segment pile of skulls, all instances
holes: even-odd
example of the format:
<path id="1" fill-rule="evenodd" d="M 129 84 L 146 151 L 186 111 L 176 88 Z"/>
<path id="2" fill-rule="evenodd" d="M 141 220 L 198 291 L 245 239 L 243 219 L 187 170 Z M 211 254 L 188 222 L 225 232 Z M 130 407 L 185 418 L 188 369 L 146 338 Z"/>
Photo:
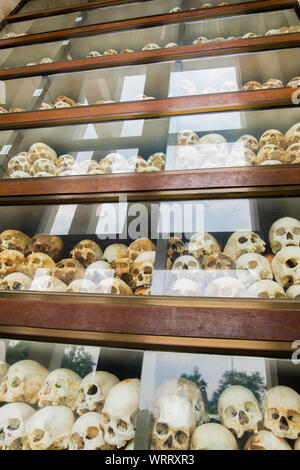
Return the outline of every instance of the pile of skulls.
<path id="1" fill-rule="evenodd" d="M 284 86 L 282 81 L 278 79 L 270 78 L 272 79 L 269 79 L 264 83 L 263 84 L 257 81 L 248 81 L 242 88 L 243 91 L 248 91 L 262 89 L 264 89 L 283 88 Z M 287 83 L 286 87 L 291 88 L 296 88 L 300 87 L 300 77 L 294 77 Z"/>
<path id="2" fill-rule="evenodd" d="M 31 238 L 17 230 L 6 230 L 0 234 L 0 290 L 16 291 L 21 290 L 60 292 L 114 294 L 133 295 L 149 295 L 150 291 L 154 269 L 156 247 L 151 240 L 144 238 L 137 239 L 128 246 L 118 243 L 111 244 L 103 252 L 99 245 L 91 239 L 83 240 L 76 244 L 70 252 L 70 257 L 62 260 L 63 250 L 63 241 L 59 236 L 42 234 L 38 234 Z"/>
<path id="3" fill-rule="evenodd" d="M 8 109 L 10 110 L 8 110 L 2 106 L 0 108 L 0 114 L 12 113 L 17 112 L 25 112 L 25 109 L 18 107 L 13 107 Z"/>
<path id="4" fill-rule="evenodd" d="M 30 360 L 22 360 L 10 366 L 2 364 L 6 370 L 0 379 L 0 401 L 5 403 L 0 409 L 0 450 L 112 450 L 119 449 L 128 450 L 132 448 L 135 433 L 140 387 L 140 380 L 135 378 L 121 381 L 115 375 L 105 371 L 98 371 L 92 372 L 82 379 L 77 373 L 69 369 L 61 368 L 50 371 L 36 361 Z"/>
<path id="5" fill-rule="evenodd" d="M 292 445 L 295 450 L 300 450 L 300 395 L 294 390 L 285 386 L 277 386 L 267 390 L 261 407 L 252 391 L 244 386 L 236 385 L 230 386 L 223 391 L 218 400 L 218 412 L 221 423 L 209 421 L 199 387 L 189 379 L 180 378 L 168 380 L 158 387 L 157 393 L 153 410 L 154 423 L 152 431 L 152 449 L 161 450 L 240 450 L 292 450 Z"/>
<path id="6" fill-rule="evenodd" d="M 213 133 L 205 135 L 200 138 L 193 130 L 184 130 L 178 133 L 176 139 L 176 154 L 175 169 L 180 170 L 187 170 L 205 168 L 269 165 L 292 164 L 300 164 L 300 121 L 287 130 L 285 134 L 276 129 L 269 129 L 262 134 L 259 139 L 251 135 L 243 135 L 234 144 L 229 144 L 225 138 L 219 134 Z"/>
<path id="7" fill-rule="evenodd" d="M 168 240 L 166 286 L 165 294 L 177 296 L 234 297 L 247 297 L 263 299 L 300 299 L 300 221 L 291 217 L 284 217 L 275 221 L 269 230 L 269 243 L 273 254 L 263 254 L 266 249 L 266 244 L 257 233 L 249 231 L 236 231 L 228 239 L 222 252 L 220 244 L 212 234 L 203 232 L 193 234 L 187 243 L 178 238 L 173 237 Z"/>
<path id="8" fill-rule="evenodd" d="M 69 154 L 65 154 L 58 157 L 56 151 L 45 143 L 35 143 L 29 148 L 28 152 L 21 152 L 9 160 L 7 170 L 8 177 L 13 179 L 18 178 L 45 177 L 61 176 L 80 175 L 95 175 L 117 173 L 152 172 L 163 171 L 165 164 L 165 153 L 159 152 L 152 155 L 146 160 L 141 156 L 137 155 L 127 158 L 120 154 L 116 153 L 110 153 L 101 159 L 99 163 L 95 160 L 86 160 L 78 163 L 73 156 Z"/>

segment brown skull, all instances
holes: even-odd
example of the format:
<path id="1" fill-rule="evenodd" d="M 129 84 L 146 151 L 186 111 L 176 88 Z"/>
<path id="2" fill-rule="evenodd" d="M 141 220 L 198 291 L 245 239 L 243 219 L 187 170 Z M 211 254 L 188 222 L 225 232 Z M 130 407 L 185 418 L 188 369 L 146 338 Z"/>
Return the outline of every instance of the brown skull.
<path id="1" fill-rule="evenodd" d="M 32 278 L 34 277 L 37 270 L 39 269 L 43 269 L 45 270 L 44 274 L 48 274 L 50 269 L 54 268 L 55 264 L 52 258 L 44 253 L 33 253 L 29 255 L 25 258 L 23 263 L 20 268 L 20 272 Z"/>
<path id="2" fill-rule="evenodd" d="M 91 264 L 98 261 L 102 259 L 103 253 L 100 247 L 94 241 L 90 240 L 83 240 L 76 244 L 70 253 L 71 257 L 79 262 L 86 268 Z"/>
<path id="3" fill-rule="evenodd" d="M 56 266 L 52 269 L 50 274 L 55 277 L 59 279 L 67 285 L 68 285 L 75 280 L 80 279 L 84 277 L 85 270 L 81 263 L 75 259 L 68 258 L 62 260 L 56 264 Z"/>
<path id="4" fill-rule="evenodd" d="M 27 256 L 33 253 L 38 253 L 36 252 L 44 253 L 51 257 L 55 261 L 61 258 L 63 250 L 63 244 L 62 240 L 59 236 L 42 234 L 36 234 L 30 241 L 26 249 L 25 255 Z"/>
<path id="5" fill-rule="evenodd" d="M 8 275 L 18 271 L 23 262 L 24 258 L 24 255 L 20 252 L 16 250 L 5 250 L 0 253 L 0 278 L 3 278 Z"/>
<path id="6" fill-rule="evenodd" d="M 130 260 L 134 261 L 141 253 L 151 251 L 155 251 L 156 249 L 154 243 L 150 240 L 146 238 L 140 238 L 131 243 L 129 247 L 128 248 L 128 255 L 130 259 Z"/>
<path id="7" fill-rule="evenodd" d="M 20 231 L 16 230 L 6 230 L 0 234 L 0 251 L 9 250 L 15 250 L 19 251 L 24 254 L 27 245 L 30 241 L 30 237 Z"/>

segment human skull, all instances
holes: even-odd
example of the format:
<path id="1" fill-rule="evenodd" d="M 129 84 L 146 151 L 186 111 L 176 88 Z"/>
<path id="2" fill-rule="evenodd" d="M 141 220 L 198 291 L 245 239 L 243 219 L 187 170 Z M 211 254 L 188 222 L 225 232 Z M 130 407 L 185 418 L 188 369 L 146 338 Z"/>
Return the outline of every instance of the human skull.
<path id="1" fill-rule="evenodd" d="M 249 253 L 256 253 L 260 254 L 265 251 L 265 247 L 266 243 L 261 239 L 259 235 L 253 232 L 249 231 L 235 231 L 229 238 L 225 246 L 224 250 L 224 254 L 229 256 L 236 261 L 242 254 Z"/>
<path id="2" fill-rule="evenodd" d="M 248 291 L 250 297 L 265 299 L 281 299 L 287 297 L 283 289 L 277 282 L 270 280 L 260 280 L 251 285 Z"/>
<path id="3" fill-rule="evenodd" d="M 22 264 L 24 260 L 24 254 L 16 250 L 5 250 L 0 252 L 0 279 L 5 277 L 8 275 L 19 271 Z"/>
<path id="4" fill-rule="evenodd" d="M 96 171 L 100 170 L 99 165 L 95 160 L 84 160 L 76 165 L 76 170 L 78 174 L 88 174 L 93 171 L 98 170 Z"/>
<path id="5" fill-rule="evenodd" d="M 93 282 L 93 283 L 98 284 L 104 279 L 111 277 L 112 278 L 114 274 L 113 270 L 110 268 L 110 264 L 104 261 L 98 261 L 89 265 L 85 272 L 85 278 Z"/>
<path id="6" fill-rule="evenodd" d="M 150 43 L 148 44 L 141 49 L 143 51 L 154 50 L 161 49 L 161 48 L 158 44 L 154 43 Z"/>
<path id="7" fill-rule="evenodd" d="M 4 279 L 0 281 L 0 290 L 14 291 L 23 290 L 29 290 L 31 283 L 31 278 L 21 273 L 13 273 L 8 275 L 4 278 Z"/>
<path id="8" fill-rule="evenodd" d="M 53 104 L 53 108 L 57 109 L 62 108 L 67 108 L 71 107 L 71 105 L 63 101 L 56 101 L 54 105 Z"/>
<path id="9" fill-rule="evenodd" d="M 103 256 L 103 252 L 99 245 L 95 242 L 91 240 L 87 239 L 88 240 L 83 240 L 76 244 L 72 250 L 71 250 L 70 254 L 72 258 L 78 261 L 86 268 L 93 263 L 101 260 Z"/>
<path id="10" fill-rule="evenodd" d="M 108 263 L 112 263 L 117 260 L 121 258 L 125 258 L 129 255 L 127 251 L 128 247 L 127 246 L 123 244 L 116 243 L 108 246 L 105 250 L 103 255 L 103 259 L 107 261 Z"/>
<path id="11" fill-rule="evenodd" d="M 284 439 L 276 437 L 271 431 L 265 430 L 260 430 L 257 434 L 253 434 L 247 441 L 244 447 L 244 450 L 275 450 L 279 451 L 284 450 L 292 450 L 289 444 Z"/>
<path id="12" fill-rule="evenodd" d="M 105 51 L 104 51 L 103 55 L 106 56 L 115 55 L 119 53 L 115 50 L 113 49 L 109 49 Z"/>
<path id="13" fill-rule="evenodd" d="M 124 173 L 129 172 L 129 166 L 126 159 L 123 155 L 116 153 L 111 153 L 107 155 L 106 156 L 106 157 L 101 160 L 99 164 L 100 169 L 104 171 L 104 173 Z"/>
<path id="14" fill-rule="evenodd" d="M 67 286 L 62 281 L 58 279 L 53 276 L 47 275 L 40 275 L 42 276 L 35 277 L 32 282 L 30 289 L 32 291 L 58 292 L 64 292 L 67 290 Z"/>
<path id="15" fill-rule="evenodd" d="M 120 258 L 120 259 L 116 261 L 111 264 L 111 269 L 114 270 L 114 276 L 117 278 L 122 279 L 125 283 L 131 287 L 134 287 L 133 279 L 132 274 L 132 261 L 128 258 Z"/>
<path id="16" fill-rule="evenodd" d="M 19 269 L 22 273 L 32 278 L 37 274 L 41 274 L 48 275 L 51 269 L 55 268 L 55 264 L 51 257 L 45 254 L 46 253 L 42 253 L 36 252 L 38 253 L 33 253 L 26 257 L 24 261 Z"/>
<path id="17" fill-rule="evenodd" d="M 193 131 L 189 130 L 185 130 L 183 131 L 182 131 L 177 134 L 176 143 L 178 145 L 198 145 L 199 143 L 199 138 L 197 134 Z"/>
<path id="18" fill-rule="evenodd" d="M 82 379 L 77 397 L 77 401 L 76 410 L 79 415 L 89 412 L 96 412 L 100 413 L 103 409 L 104 403 L 109 392 L 113 386 L 119 383 L 119 379 L 115 375 L 105 371 L 95 371 L 90 373 Z"/>
<path id="19" fill-rule="evenodd" d="M 269 232 L 269 239 L 272 250 L 275 255 L 279 250 L 285 247 L 292 246 L 300 247 L 300 221 L 294 218 L 288 217 L 284 217 L 275 221 L 272 225 Z"/>
<path id="20" fill-rule="evenodd" d="M 201 286 L 197 283 L 190 279 L 179 278 L 172 284 L 167 294 L 172 296 L 195 297 L 193 296 L 199 297 L 201 294 Z"/>
<path id="21" fill-rule="evenodd" d="M 287 87 L 292 88 L 296 88 L 300 87 L 300 77 L 293 77 L 288 83 L 286 86 Z"/>
<path id="22" fill-rule="evenodd" d="M 9 178 L 13 179 L 26 178 L 31 178 L 31 175 L 29 173 L 22 171 L 15 171 L 9 175 Z"/>
<path id="23" fill-rule="evenodd" d="M 192 44 L 195 45 L 200 45 L 205 44 L 210 42 L 208 38 L 206 37 L 197 37 L 193 42 Z"/>
<path id="24" fill-rule="evenodd" d="M 133 282 L 136 287 L 151 287 L 152 282 L 152 278 L 154 270 L 155 255 L 155 251 L 148 251 L 140 254 L 133 262 L 132 272 L 133 278 Z"/>
<path id="25" fill-rule="evenodd" d="M 146 171 L 149 166 L 148 163 L 142 156 L 138 155 L 133 155 L 135 156 L 132 156 L 128 159 L 126 164 L 129 166 L 130 172 L 141 172 Z"/>
<path id="26" fill-rule="evenodd" d="M 286 149 L 286 163 L 288 164 L 292 164 L 299 163 L 300 151 L 300 142 L 293 144 Z"/>
<path id="27" fill-rule="evenodd" d="M 160 398 L 165 395 L 175 394 L 187 397 L 190 401 L 196 414 L 196 425 L 202 424 L 208 421 L 209 419 L 206 413 L 201 391 L 199 387 L 195 383 L 188 379 L 180 377 L 180 378 L 171 379 L 164 382 L 158 387 L 157 393 L 157 397 Z"/>
<path id="28" fill-rule="evenodd" d="M 225 427 L 217 423 L 208 423 L 196 427 L 191 437 L 190 449 L 193 450 L 238 450 L 238 445 L 236 440 L 233 434 Z"/>
<path id="29" fill-rule="evenodd" d="M 281 80 L 277 79 L 270 78 L 272 79 L 268 79 L 262 86 L 263 89 L 283 88 L 283 84 Z"/>
<path id="30" fill-rule="evenodd" d="M 185 243 L 179 238 L 175 237 L 172 237 L 168 239 L 167 252 L 167 256 L 171 263 L 177 258 L 182 255 L 186 254 L 187 248 Z"/>
<path id="31" fill-rule="evenodd" d="M 31 239 L 27 235 L 20 231 L 16 230 L 4 230 L 0 235 L 0 252 L 6 250 L 15 250 L 20 252 L 24 254 L 25 250 L 26 247 L 30 240 Z"/>
<path id="32" fill-rule="evenodd" d="M 31 164 L 32 164 L 38 159 L 43 158 L 50 160 L 50 161 L 55 162 L 57 157 L 57 153 L 51 147 L 44 143 L 34 143 L 30 148 L 28 152 L 28 159 Z"/>
<path id="33" fill-rule="evenodd" d="M 141 253 L 149 251 L 153 251 L 157 250 L 153 242 L 147 238 L 139 238 L 130 244 L 128 248 L 128 256 L 130 260 L 134 261 Z"/>
<path id="34" fill-rule="evenodd" d="M 254 152 L 255 153 L 257 153 L 258 149 L 258 141 L 254 136 L 245 134 L 247 135 L 245 135 L 241 136 L 237 141 L 237 143 L 241 144 L 246 148 Z"/>
<path id="35" fill-rule="evenodd" d="M 236 262 L 237 276 L 243 284 L 247 286 L 263 279 L 273 280 L 273 275 L 269 261 L 263 256 L 259 254 L 255 253 L 247 253 L 242 255 L 238 258 Z"/>
<path id="36" fill-rule="evenodd" d="M 196 425 L 196 414 L 191 402 L 186 396 L 179 395 L 174 393 L 170 393 L 159 398 L 155 406 L 154 415 L 154 424 L 152 432 L 152 445 L 155 450 L 187 450 L 189 446 L 190 437 Z"/>
<path id="37" fill-rule="evenodd" d="M 245 34 L 241 37 L 244 39 L 246 39 L 255 37 L 259 36 L 257 34 L 252 32 L 249 32 Z"/>
<path id="38" fill-rule="evenodd" d="M 293 285 L 288 288 L 286 292 L 286 296 L 291 299 L 300 299 L 300 284 L 296 285 Z"/>
<path id="39" fill-rule="evenodd" d="M 72 411 L 66 406 L 49 406 L 39 410 L 27 421 L 25 442 L 23 448 L 25 450 L 64 450 L 68 449 L 69 442 L 74 422 L 74 416 Z"/>
<path id="40" fill-rule="evenodd" d="M 76 104 L 76 102 L 72 99 L 66 96 L 60 95 L 62 96 L 57 97 L 55 101 L 55 103 L 60 102 L 64 102 L 70 105 L 71 106 L 75 106 Z"/>
<path id="41" fill-rule="evenodd" d="M 238 91 L 238 87 L 236 81 L 230 80 L 228 80 L 222 84 L 220 88 L 220 92 L 229 92 Z"/>
<path id="42" fill-rule="evenodd" d="M 194 256 L 188 255 L 184 255 L 177 258 L 174 262 L 172 267 L 172 271 L 176 276 L 178 278 L 191 279 L 197 282 L 197 280 L 201 281 L 203 278 L 203 270 L 200 266 L 199 262 Z"/>
<path id="43" fill-rule="evenodd" d="M 93 58 L 102 56 L 102 54 L 100 52 L 96 51 L 91 51 L 87 54 L 86 58 Z"/>
<path id="44" fill-rule="evenodd" d="M 148 159 L 148 163 L 150 166 L 154 166 L 158 168 L 159 170 L 163 171 L 165 166 L 166 155 L 165 154 L 161 152 L 159 152 L 152 154 Z"/>
<path id="45" fill-rule="evenodd" d="M 285 137 L 281 132 L 275 129 L 271 129 L 266 131 L 261 135 L 259 142 L 259 149 L 260 149 L 266 145 L 271 144 L 278 146 L 284 149 L 286 148 L 286 144 Z"/>
<path id="46" fill-rule="evenodd" d="M 64 154 L 57 158 L 56 163 L 57 168 L 62 169 L 62 168 L 67 169 L 72 168 L 75 164 L 75 159 L 72 155 L 66 154 Z"/>
<path id="47" fill-rule="evenodd" d="M 82 279 L 84 276 L 85 270 L 81 263 L 75 259 L 69 258 L 62 260 L 56 264 L 56 266 L 52 268 L 50 274 L 63 282 L 68 285 L 73 281 L 77 279 Z"/>
<path id="48" fill-rule="evenodd" d="M 104 438 L 107 443 L 121 448 L 129 441 L 134 438 L 135 434 L 136 416 L 137 415 L 140 389 L 140 379 L 127 379 L 118 383 L 111 388 L 106 398 L 101 417 L 101 426 L 104 431 Z"/>
<path id="49" fill-rule="evenodd" d="M 247 297 L 247 291 L 245 287 L 241 281 L 231 277 L 226 276 L 220 277 L 215 279 L 208 284 L 205 290 L 205 297 L 227 297 L 236 298 Z"/>
<path id="50" fill-rule="evenodd" d="M 110 278 L 106 278 L 99 283 L 97 287 L 97 292 L 101 294 L 125 295 L 131 295 L 133 294 L 132 290 L 123 280 L 116 278 L 114 279 Z"/>
<path id="51" fill-rule="evenodd" d="M 289 246 L 279 250 L 272 261 L 272 269 L 276 280 L 283 288 L 287 288 L 294 284 L 300 284 L 300 247 Z"/>
<path id="52" fill-rule="evenodd" d="M 8 164 L 8 166 L 7 171 L 9 175 L 16 171 L 24 171 L 28 173 L 29 173 L 30 168 L 30 164 L 26 155 L 18 155 L 12 158 L 11 158 Z"/>
<path id="53" fill-rule="evenodd" d="M 69 284 L 67 289 L 66 292 L 79 293 L 95 293 L 97 288 L 96 284 L 91 281 L 87 279 L 76 279 Z"/>
<path id="54" fill-rule="evenodd" d="M 48 370 L 43 366 L 37 362 L 32 360 L 21 360 L 10 366 L 6 374 L 1 383 L 0 390 L 0 401 L 10 402 L 25 402 L 32 405 L 36 404 L 39 400 L 37 395 L 42 383 L 48 374 Z"/>
<path id="55" fill-rule="evenodd" d="M 176 13 L 181 11 L 181 8 L 179 7 L 176 7 L 172 8 L 170 11 L 169 9 L 169 13 Z"/>
<path id="56" fill-rule="evenodd" d="M 38 397 L 39 401 L 37 405 L 41 408 L 53 405 L 62 405 L 67 406 L 73 410 L 76 410 L 76 404 L 77 398 L 82 378 L 75 372 L 66 368 L 60 368 L 52 371 L 45 379 L 38 393 Z"/>
<path id="57" fill-rule="evenodd" d="M 248 81 L 247 83 L 243 85 L 242 90 L 243 91 L 255 90 L 260 89 L 262 88 L 262 84 L 260 82 L 256 81 Z"/>
<path id="58" fill-rule="evenodd" d="M 54 235 L 40 234 L 36 234 L 30 241 L 26 248 L 25 255 L 27 256 L 33 253 L 44 253 L 49 256 L 55 261 L 61 258 L 63 250 L 63 244 L 62 239 L 58 236 Z"/>
<path id="59" fill-rule="evenodd" d="M 191 237 L 187 247 L 189 253 L 196 258 L 199 262 L 201 267 L 204 267 L 207 257 L 213 254 L 221 253 L 221 249 L 219 244 L 213 235 L 209 233 L 205 232 L 195 232 Z"/>
<path id="60" fill-rule="evenodd" d="M 275 386 L 267 391 L 263 400 L 264 424 L 265 428 L 272 431 L 276 437 L 281 438 L 297 439 L 300 433 L 300 396 L 296 391 L 286 386 Z"/>
<path id="61" fill-rule="evenodd" d="M 233 385 L 226 388 L 221 394 L 218 401 L 218 411 L 222 425 L 233 431 L 238 438 L 242 437 L 246 431 L 258 432 L 258 424 L 262 421 L 263 417 L 257 400 L 252 391 L 245 387 L 237 385 Z"/>
<path id="62" fill-rule="evenodd" d="M 177 149 L 176 162 L 175 169 L 180 170 L 186 170 L 197 169 L 201 168 L 204 162 L 204 157 L 206 156 L 201 155 L 199 150 L 199 146 L 195 147 L 187 146 L 182 146 Z"/>
<path id="63" fill-rule="evenodd" d="M 288 130 L 285 135 L 287 146 L 288 147 L 293 144 L 296 143 L 300 142 L 300 122 L 298 122 L 289 129 Z"/>
<path id="64" fill-rule="evenodd" d="M 73 426 L 69 443 L 69 450 L 90 450 L 112 450 L 115 448 L 105 443 L 102 430 L 100 425 L 101 419 L 100 413 L 92 412 L 88 412 L 75 421 Z"/>
<path id="65" fill-rule="evenodd" d="M 287 155 L 286 151 L 284 149 L 277 145 L 271 144 L 266 144 L 260 149 L 258 154 L 257 157 L 257 163 L 260 164 L 268 160 L 277 160 L 283 163 L 286 163 Z"/>
<path id="66" fill-rule="evenodd" d="M 57 173 L 57 168 L 55 164 L 51 161 L 45 158 L 39 158 L 34 161 L 30 168 L 30 174 L 33 176 L 41 172 L 45 172 L 51 175 L 55 176 Z"/>
<path id="67" fill-rule="evenodd" d="M 10 403 L 5 405 L 0 408 L 0 450 L 22 450 L 23 442 L 25 435 L 25 428 L 26 422 L 36 411 L 29 405 L 25 403 Z"/>
<path id="68" fill-rule="evenodd" d="M 40 64 L 46 64 L 53 63 L 53 60 L 51 58 L 47 57 L 43 58 L 42 58 L 40 62 Z"/>

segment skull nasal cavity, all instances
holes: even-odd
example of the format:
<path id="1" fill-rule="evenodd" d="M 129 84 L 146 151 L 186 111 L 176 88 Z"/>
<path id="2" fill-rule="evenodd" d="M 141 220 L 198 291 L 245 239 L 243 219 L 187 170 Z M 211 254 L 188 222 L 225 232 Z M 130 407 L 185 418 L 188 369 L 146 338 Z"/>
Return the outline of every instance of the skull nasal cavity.
<path id="1" fill-rule="evenodd" d="M 164 447 L 170 449 L 172 448 L 172 444 L 173 438 L 172 440 L 172 435 L 170 435 L 166 441 L 164 443 Z"/>
<path id="2" fill-rule="evenodd" d="M 288 430 L 289 426 L 287 421 L 285 417 L 283 415 L 280 420 L 279 426 L 281 430 Z"/>
<path id="3" fill-rule="evenodd" d="M 247 424 L 249 423 L 249 419 L 244 411 L 241 410 L 239 413 L 239 420 L 240 424 L 245 425 L 243 424 Z"/>
<path id="4" fill-rule="evenodd" d="M 98 389 L 96 385 L 91 385 L 88 389 L 87 394 L 90 395 L 94 395 L 96 394 Z"/>
<path id="5" fill-rule="evenodd" d="M 286 238 L 289 240 L 293 240 L 294 238 L 293 234 L 292 234 L 289 232 L 288 231 Z"/>

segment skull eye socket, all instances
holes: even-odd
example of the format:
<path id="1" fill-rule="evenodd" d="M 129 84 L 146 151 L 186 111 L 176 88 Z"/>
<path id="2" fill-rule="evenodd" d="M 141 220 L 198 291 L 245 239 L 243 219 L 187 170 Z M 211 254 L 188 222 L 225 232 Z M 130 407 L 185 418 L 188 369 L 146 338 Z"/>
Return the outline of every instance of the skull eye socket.
<path id="1" fill-rule="evenodd" d="M 117 429 L 120 431 L 127 431 L 128 427 L 128 423 L 127 423 L 124 421 L 120 419 L 119 419 L 117 423 Z"/>
<path id="2" fill-rule="evenodd" d="M 296 267 L 298 265 L 298 261 L 296 259 L 292 258 L 288 259 L 285 263 L 287 267 L 292 269 Z"/>
<path id="3" fill-rule="evenodd" d="M 98 387 L 94 384 L 90 386 L 89 387 L 87 393 L 87 395 L 95 395 L 97 393 L 98 389 Z"/>
<path id="4" fill-rule="evenodd" d="M 226 418 L 230 418 L 229 419 L 234 417 L 237 416 L 237 410 L 232 406 L 228 406 L 230 407 L 227 407 L 224 414 L 225 414 Z"/>
<path id="5" fill-rule="evenodd" d="M 152 274 L 152 267 L 145 267 L 144 271 L 144 275 L 145 274 L 149 275 Z"/>
<path id="6" fill-rule="evenodd" d="M 244 408 L 246 413 L 251 413 L 249 414 L 257 412 L 257 408 L 255 404 L 256 403 L 251 402 L 247 402 L 244 404 Z"/>
<path id="7" fill-rule="evenodd" d="M 277 421 L 280 417 L 280 415 L 277 409 L 275 408 L 270 408 L 272 409 L 268 409 L 267 414 L 268 414 L 268 418 L 272 420 Z"/>
<path id="8" fill-rule="evenodd" d="M 38 430 L 34 430 L 32 437 L 33 442 L 35 443 L 39 442 L 43 439 L 45 434 L 43 430 L 37 429 Z"/>
<path id="9" fill-rule="evenodd" d="M 18 377 L 14 377 L 11 383 L 11 387 L 15 388 L 19 386 L 20 386 L 21 382 L 21 381 Z"/>
<path id="10" fill-rule="evenodd" d="M 292 410 L 288 410 L 287 414 L 288 420 L 295 424 L 299 425 L 300 423 L 300 414 Z"/>
<path id="11" fill-rule="evenodd" d="M 70 441 L 70 443 L 72 447 L 76 447 L 77 450 L 83 450 L 85 446 L 84 447 L 84 442 L 82 438 L 76 433 L 75 433 L 71 436 Z"/>
<path id="12" fill-rule="evenodd" d="M 5 435 L 3 429 L 4 428 L 0 428 L 0 441 L 3 441 L 5 437 Z"/>
<path id="13" fill-rule="evenodd" d="M 296 235 L 300 235 L 300 227 L 294 227 L 292 230 L 292 232 Z"/>
<path id="14" fill-rule="evenodd" d="M 246 243 L 248 240 L 246 237 L 240 237 L 238 240 L 239 243 L 242 244 Z"/>
<path id="15" fill-rule="evenodd" d="M 165 423 L 162 423 L 158 422 L 156 426 L 156 433 L 160 435 L 160 436 L 164 436 L 168 434 L 169 430 L 169 426 Z"/>
<path id="16" fill-rule="evenodd" d="M 63 387 L 64 383 L 63 379 L 58 379 L 56 383 L 55 382 L 55 387 L 59 389 Z"/>
<path id="17" fill-rule="evenodd" d="M 251 269 L 255 269 L 258 265 L 257 261 L 253 260 L 252 260 L 248 262 L 248 268 Z"/>
<path id="18" fill-rule="evenodd" d="M 15 418 L 11 418 L 9 421 L 9 423 L 7 429 L 11 431 L 14 431 L 18 429 L 20 425 L 20 423 L 19 419 Z"/>
<path id="19" fill-rule="evenodd" d="M 175 441 L 181 446 L 185 445 L 187 442 L 189 438 L 188 438 L 187 434 L 181 431 L 177 431 L 174 437 Z"/>
<path id="20" fill-rule="evenodd" d="M 91 440 L 92 440 L 98 437 L 99 433 L 99 429 L 98 429 L 95 427 L 89 427 L 86 432 L 86 439 Z"/>

